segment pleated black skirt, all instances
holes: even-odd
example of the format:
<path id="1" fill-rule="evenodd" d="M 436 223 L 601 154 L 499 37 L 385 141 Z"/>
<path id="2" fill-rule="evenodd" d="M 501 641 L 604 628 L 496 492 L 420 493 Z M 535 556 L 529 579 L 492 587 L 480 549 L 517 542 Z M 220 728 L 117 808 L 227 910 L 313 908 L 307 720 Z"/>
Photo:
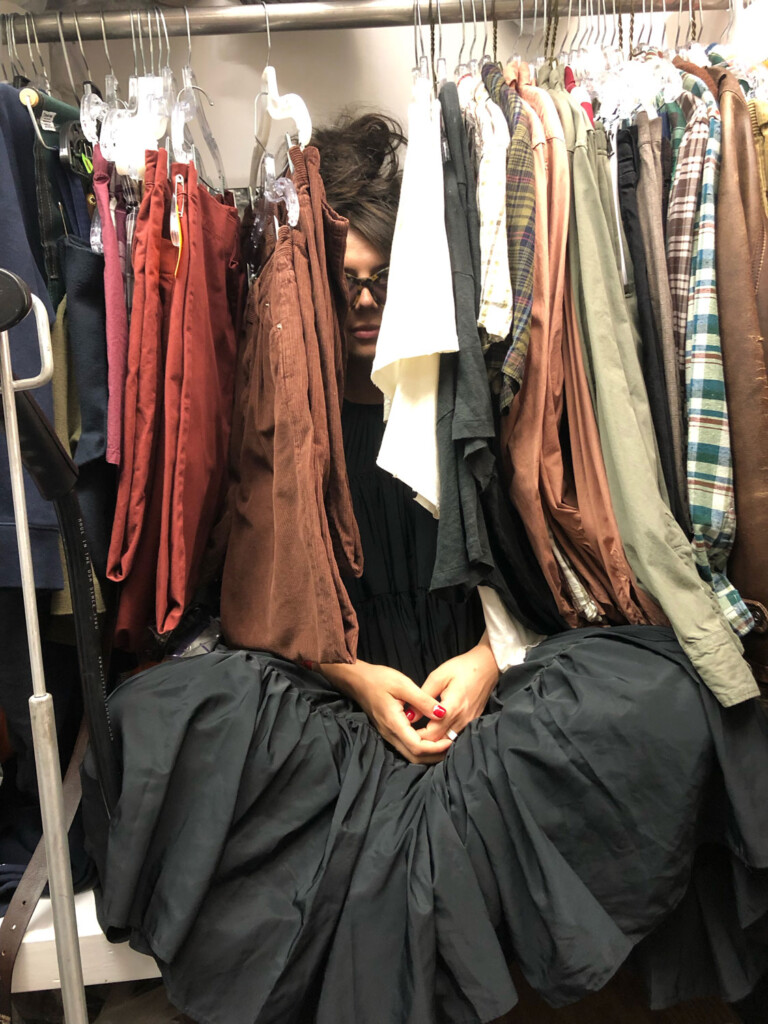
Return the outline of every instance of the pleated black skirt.
<path id="1" fill-rule="evenodd" d="M 478 1024 L 506 1013 L 517 1000 L 507 966 L 514 958 L 533 987 L 555 1006 L 600 988 L 630 955 L 645 976 L 655 1007 L 699 995 L 742 998 L 768 965 L 768 729 L 765 712 L 755 701 L 724 710 L 697 677 L 669 629 L 647 627 L 573 630 L 545 641 L 501 680 L 485 714 L 462 732 L 443 763 L 432 767 L 412 765 L 387 746 L 362 713 L 313 673 L 259 653 L 223 651 L 159 666 L 121 685 L 110 698 L 110 712 L 122 753 L 124 788 L 107 836 L 90 829 L 103 880 L 98 902 L 102 925 L 157 958 L 173 1003 L 201 1024 Z M 97 801 L 92 795 L 87 809 L 93 822 Z"/>

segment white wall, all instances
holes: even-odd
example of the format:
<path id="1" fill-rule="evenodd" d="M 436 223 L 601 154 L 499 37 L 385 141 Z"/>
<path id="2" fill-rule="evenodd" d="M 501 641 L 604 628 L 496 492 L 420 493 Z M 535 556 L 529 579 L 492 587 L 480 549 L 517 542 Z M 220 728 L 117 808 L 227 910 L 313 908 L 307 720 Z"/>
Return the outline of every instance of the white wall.
<path id="1" fill-rule="evenodd" d="M 412 29 L 402 28 L 272 33 L 271 63 L 276 67 L 280 92 L 297 92 L 305 99 L 315 124 L 327 123 L 344 107 L 381 110 L 405 122 L 414 60 L 414 38 Z M 253 142 L 253 110 L 267 51 L 264 34 L 244 34 L 236 36 L 192 37 L 192 63 L 198 82 L 215 104 L 206 111 L 222 154 L 230 185 L 244 185 L 248 180 Z M 133 51 L 129 40 L 109 43 L 110 55 L 123 91 L 133 67 Z M 108 66 L 101 43 L 85 43 L 86 55 L 95 81 L 102 82 Z M 451 71 L 458 55 L 461 35 L 458 26 L 445 26 L 443 36 L 445 53 L 451 55 Z M 178 77 L 186 59 L 187 39 L 171 39 L 171 64 Z M 504 60 L 514 52 L 516 36 L 511 24 L 499 29 L 499 51 Z M 56 80 L 64 86 L 66 77 L 60 57 L 55 58 Z M 77 56 L 76 46 L 68 46 L 73 67 Z M 424 30 L 424 45 L 429 50 L 429 29 Z M 475 54 L 479 55 L 482 37 L 480 32 Z M 145 58 L 149 60 L 148 46 L 145 39 Z"/>

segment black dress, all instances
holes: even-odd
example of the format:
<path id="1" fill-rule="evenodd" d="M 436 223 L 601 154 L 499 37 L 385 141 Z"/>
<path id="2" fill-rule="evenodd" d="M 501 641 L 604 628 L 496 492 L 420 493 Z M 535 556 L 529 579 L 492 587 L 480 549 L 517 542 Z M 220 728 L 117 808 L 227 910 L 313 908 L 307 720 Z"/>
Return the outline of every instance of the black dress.
<path id="1" fill-rule="evenodd" d="M 515 959 L 531 985 L 556 1006 L 602 987 L 629 957 L 643 975 L 655 1008 L 702 995 L 743 998 L 768 966 L 768 723 L 757 700 L 724 710 L 697 676 L 670 629 L 630 626 L 573 630 L 547 639 L 502 677 L 483 716 L 462 731 L 443 762 L 430 768 L 409 763 L 383 741 L 364 714 L 313 672 L 260 652 L 223 650 L 158 666 L 120 685 L 109 698 L 111 720 L 122 758 L 123 792 L 107 833 L 98 829 L 99 793 L 86 767 L 84 804 L 102 885 L 97 902 L 103 928 L 157 958 L 172 1002 L 199 1024 L 484 1024 L 506 1013 L 517 1000 L 507 964 Z M 377 407 L 347 406 L 344 416 L 353 491 L 367 562 L 364 578 L 350 587 L 361 622 L 361 658 L 395 665 L 419 681 L 437 662 L 472 645 L 480 628 L 473 603 L 446 604 L 426 592 L 435 525 L 403 489 L 371 467 L 382 425 Z"/>
<path id="2" fill-rule="evenodd" d="M 481 606 L 476 594 L 466 597 L 460 592 L 431 594 L 429 590 L 435 559 L 438 523 L 428 511 L 416 503 L 411 490 L 375 464 L 384 431 L 383 406 L 345 402 L 342 417 L 345 453 L 355 514 L 360 531 L 364 558 L 364 573 L 361 579 L 344 579 L 360 623 L 358 657 L 367 662 L 390 665 L 421 685 L 432 670 L 456 654 L 465 652 L 477 643 L 484 629 Z"/>

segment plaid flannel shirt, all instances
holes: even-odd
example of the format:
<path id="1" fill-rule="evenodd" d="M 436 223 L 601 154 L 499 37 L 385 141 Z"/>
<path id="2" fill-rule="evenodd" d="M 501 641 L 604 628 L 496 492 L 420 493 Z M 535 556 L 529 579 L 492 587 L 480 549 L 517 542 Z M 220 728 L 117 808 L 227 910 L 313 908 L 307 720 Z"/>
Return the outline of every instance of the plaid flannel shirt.
<path id="1" fill-rule="evenodd" d="M 743 600 L 726 576 L 727 560 L 734 543 L 736 522 L 730 435 L 719 327 L 715 256 L 716 204 L 720 165 L 721 123 L 719 110 L 711 93 L 686 76 L 685 85 L 698 91 L 706 107 L 709 125 L 701 183 L 700 201 L 696 212 L 685 345 L 685 369 L 688 422 L 687 470 L 689 500 L 693 533 L 692 545 L 699 573 L 713 588 L 724 612 L 735 632 L 744 635 L 754 626 L 754 620 Z"/>
<path id="2" fill-rule="evenodd" d="M 572 563 L 555 538 L 549 525 L 548 532 L 554 557 L 561 571 L 563 579 L 572 599 L 575 610 L 588 622 L 604 622 L 605 618 L 597 604 L 582 581 Z"/>
<path id="3" fill-rule="evenodd" d="M 670 192 L 667 220 L 667 260 L 673 311 L 673 326 L 679 373 L 682 381 L 685 371 L 685 349 L 693 242 L 694 224 L 699 203 L 701 179 L 709 132 L 709 120 L 706 105 L 690 92 L 684 91 L 678 101 L 686 117 L 687 123 Z"/>
<path id="4" fill-rule="evenodd" d="M 482 69 L 483 80 L 492 100 L 499 105 L 507 118 L 511 141 L 507 152 L 506 183 L 507 242 L 514 302 L 512 330 L 509 339 L 509 346 L 501 367 L 503 378 L 500 402 L 502 410 L 510 404 L 521 385 L 530 337 L 533 299 L 533 274 L 535 235 L 535 201 L 533 159 L 530 124 L 521 99 L 516 90 L 508 88 L 497 65 L 486 64 Z M 493 360 L 495 345 L 489 354 Z"/>

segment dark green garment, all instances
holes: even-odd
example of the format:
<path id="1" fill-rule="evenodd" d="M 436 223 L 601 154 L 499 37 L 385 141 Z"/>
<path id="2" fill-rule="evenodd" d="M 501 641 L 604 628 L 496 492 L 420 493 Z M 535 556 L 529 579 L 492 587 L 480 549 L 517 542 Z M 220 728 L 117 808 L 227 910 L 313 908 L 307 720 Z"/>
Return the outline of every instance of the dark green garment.
<path id="1" fill-rule="evenodd" d="M 684 136 L 687 123 L 683 109 L 677 101 L 672 101 L 661 106 L 661 111 L 668 115 L 670 127 L 670 137 L 672 149 L 672 176 L 674 179 L 680 145 Z"/>

